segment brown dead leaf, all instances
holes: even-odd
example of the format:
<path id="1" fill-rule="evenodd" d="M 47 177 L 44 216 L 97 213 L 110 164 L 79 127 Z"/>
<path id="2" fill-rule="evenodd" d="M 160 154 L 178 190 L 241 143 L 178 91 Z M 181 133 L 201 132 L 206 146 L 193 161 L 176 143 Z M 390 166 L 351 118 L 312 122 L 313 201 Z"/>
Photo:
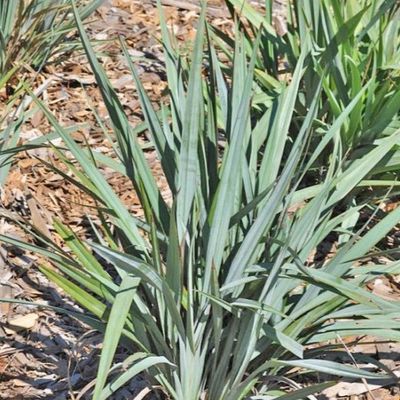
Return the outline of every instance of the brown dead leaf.
<path id="1" fill-rule="evenodd" d="M 118 90 L 125 88 L 134 88 L 132 76 L 129 74 L 125 74 L 116 79 L 111 79 L 111 83 L 114 88 Z"/>
<path id="2" fill-rule="evenodd" d="M 37 110 L 31 119 L 31 123 L 34 128 L 38 128 L 41 123 L 43 116 L 43 112 L 41 110 Z"/>
<path id="3" fill-rule="evenodd" d="M 8 326 L 4 328 L 6 333 L 11 335 L 22 330 L 32 329 L 35 325 L 39 317 L 39 315 L 35 313 L 30 313 L 22 316 L 19 316 L 8 321 Z"/>
<path id="4" fill-rule="evenodd" d="M 12 287 L 6 284 L 2 283 L 1 285 L 0 283 L 0 298 L 8 298 L 12 299 L 13 297 L 13 292 Z M 2 302 L 0 304 L 0 317 L 4 316 L 8 316 L 8 315 L 10 311 L 10 303 Z"/>
<path id="5" fill-rule="evenodd" d="M 23 169 L 28 169 L 37 164 L 41 162 L 36 159 L 28 158 L 27 158 L 19 161 L 19 166 Z"/>
<path id="6" fill-rule="evenodd" d="M 37 205 L 37 203 L 33 196 L 29 195 L 27 197 L 27 202 L 31 215 L 32 222 L 35 228 L 36 228 L 43 234 L 49 238 L 51 238 L 51 234 L 47 226 L 46 222 L 42 216 Z"/>

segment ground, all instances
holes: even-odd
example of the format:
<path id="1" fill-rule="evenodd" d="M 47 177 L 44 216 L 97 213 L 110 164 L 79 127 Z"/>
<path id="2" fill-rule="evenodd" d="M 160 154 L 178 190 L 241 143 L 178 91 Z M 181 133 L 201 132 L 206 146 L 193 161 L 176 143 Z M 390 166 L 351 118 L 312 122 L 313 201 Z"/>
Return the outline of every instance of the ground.
<path id="1" fill-rule="evenodd" d="M 24 305 L 10 305 L 1 303 L 0 310 L 0 399 L 88 399 L 96 373 L 98 358 L 101 347 L 101 335 L 67 315 L 52 310 Z M 160 66 L 163 60 L 162 49 L 158 40 L 159 28 L 156 8 L 153 1 L 108 0 L 86 27 L 92 38 L 97 41 L 96 50 L 102 53 L 102 63 L 119 95 L 132 124 L 136 125 L 141 122 L 140 107 L 126 63 L 120 53 L 117 35 L 122 35 L 128 44 L 130 54 L 136 59 L 141 78 L 155 105 L 162 96 L 165 86 Z M 10 172 L 8 182 L 1 192 L 0 233 L 27 240 L 26 234 L 7 218 L 12 211 L 21 217 L 31 217 L 33 223 L 45 234 L 51 234 L 51 220 L 58 216 L 81 236 L 88 230 L 87 214 L 90 214 L 90 204 L 83 194 L 60 175 L 45 168 L 37 157 L 59 167 L 58 158 L 47 149 L 36 149 L 20 154 Z M 43 88 L 42 96 L 63 126 L 81 126 L 75 134 L 75 139 L 88 142 L 95 150 L 110 151 L 93 116 L 92 108 L 96 109 L 101 119 L 106 118 L 106 111 L 84 55 L 75 52 L 60 63 L 50 65 L 32 82 L 33 88 Z M 39 256 L 25 254 L 15 247 L 3 246 L 0 253 L 0 297 L 24 299 L 45 305 L 59 306 L 71 311 L 78 308 L 38 272 L 37 267 L 43 261 Z M 183 46 L 190 46 L 190 39 L 194 37 L 198 9 L 195 1 L 165 0 L 165 10 L 173 31 Z M 324 394 L 322 398 L 395 400 L 400 398 L 397 387 L 384 388 L 361 384 L 340 384 Z M 394 371 L 400 369 L 400 346 L 396 344 L 380 343 L 364 337 L 361 343 L 349 346 L 349 352 L 368 353 Z M 140 215 L 141 211 L 138 200 L 128 181 L 121 176 L 109 173 L 109 181 L 132 212 Z M 150 399 L 146 377 L 142 375 L 117 393 L 113 399 Z M 20 135 L 23 143 L 41 136 L 51 130 L 41 111 L 37 111 Z M 219 0 L 210 1 L 209 18 L 221 28 L 228 30 L 232 27 L 227 12 Z M 370 289 L 390 299 L 400 298 L 400 280 L 389 281 L 380 279 Z M 146 155 L 162 188 L 165 184 L 153 152 L 149 151 Z M 122 348 L 117 357 L 125 358 Z M 168 198 L 168 191 L 163 189 L 163 194 Z M 278 13 L 277 22 L 283 23 Z"/>

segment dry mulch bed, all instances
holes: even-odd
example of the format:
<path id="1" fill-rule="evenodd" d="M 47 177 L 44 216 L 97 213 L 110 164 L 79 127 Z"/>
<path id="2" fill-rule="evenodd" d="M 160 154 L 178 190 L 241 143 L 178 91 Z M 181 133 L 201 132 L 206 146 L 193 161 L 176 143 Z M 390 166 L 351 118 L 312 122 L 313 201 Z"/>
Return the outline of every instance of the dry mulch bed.
<path id="1" fill-rule="evenodd" d="M 23 305 L 12 305 L 1 303 L 0 311 L 0 399 L 88 399 L 91 386 L 95 377 L 102 336 L 67 315 Z M 102 53 L 102 63 L 119 95 L 132 124 L 136 125 L 142 121 L 139 104 L 131 77 L 120 51 L 116 35 L 123 35 L 137 63 L 142 80 L 155 105 L 163 95 L 165 84 L 160 64 L 163 57 L 160 42 L 157 12 L 153 1 L 109 0 L 98 12 L 87 28 L 92 38 L 103 43 L 97 46 L 97 51 Z M 51 222 L 54 217 L 59 217 L 80 235 L 84 236 L 88 227 L 85 215 L 90 212 L 90 200 L 75 187 L 60 176 L 44 167 L 37 157 L 60 166 L 60 162 L 54 154 L 44 148 L 19 155 L 10 172 L 8 182 L 1 192 L 0 204 L 3 212 L 16 212 L 19 216 L 29 218 L 47 234 L 51 234 Z M 59 64 L 48 66 L 37 78 L 33 86 L 47 85 L 42 97 L 63 126 L 83 125 L 75 135 L 75 139 L 88 142 L 95 151 L 112 152 L 93 116 L 91 107 L 95 107 L 101 118 L 105 119 L 107 114 L 94 80 L 84 56 L 75 53 Z M 42 260 L 37 256 L 24 254 L 16 248 L 4 245 L 0 250 L 0 297 L 15 298 L 63 307 L 72 311 L 78 308 L 34 268 Z M 175 35 L 183 44 L 195 36 L 194 25 L 199 12 L 195 2 L 165 0 L 165 11 Z M 370 394 L 364 386 L 343 385 L 325 394 L 325 398 L 394 400 L 400 398 L 396 388 L 369 388 Z M 374 342 L 367 344 L 359 344 L 351 351 L 368 352 L 392 369 L 400 368 L 400 345 Z M 139 202 L 127 179 L 104 169 L 110 182 L 130 210 L 138 215 L 142 214 Z M 23 128 L 21 140 L 25 142 L 49 132 L 51 128 L 39 110 Z M 115 394 L 114 399 L 141 399 L 148 393 L 145 378 L 139 377 Z M 233 26 L 221 1 L 210 1 L 210 17 L 220 28 L 228 30 Z M 379 279 L 371 289 L 389 298 L 400 298 L 399 283 Z M 16 225 L 0 218 L 0 233 L 23 239 L 29 239 Z M 147 156 L 165 196 L 169 196 L 154 153 L 149 151 Z M 124 354 L 122 349 L 117 357 L 123 359 Z"/>

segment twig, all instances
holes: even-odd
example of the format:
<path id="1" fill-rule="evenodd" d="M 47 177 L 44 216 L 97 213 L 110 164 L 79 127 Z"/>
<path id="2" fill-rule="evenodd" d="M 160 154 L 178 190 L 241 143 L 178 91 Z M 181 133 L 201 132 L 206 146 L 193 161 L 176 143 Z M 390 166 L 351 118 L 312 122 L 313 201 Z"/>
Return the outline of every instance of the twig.
<path id="1" fill-rule="evenodd" d="M 343 346 L 345 350 L 351 359 L 356 368 L 360 369 L 359 365 L 358 364 L 347 346 L 346 345 L 340 336 L 340 335 L 337 334 L 338 339 Z M 367 381 L 365 378 L 361 378 L 361 379 L 367 390 L 373 400 L 377 400 L 370 389 Z"/>

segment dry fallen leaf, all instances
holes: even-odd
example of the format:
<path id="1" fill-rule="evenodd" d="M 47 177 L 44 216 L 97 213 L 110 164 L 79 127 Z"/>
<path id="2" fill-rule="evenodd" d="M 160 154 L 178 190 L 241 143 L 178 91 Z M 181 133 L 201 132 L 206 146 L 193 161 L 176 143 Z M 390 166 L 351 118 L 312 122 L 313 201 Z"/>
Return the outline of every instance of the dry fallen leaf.
<path id="1" fill-rule="evenodd" d="M 3 298 L 8 298 L 12 299 L 13 298 L 13 294 L 12 287 L 9 285 L 2 283 L 0 286 L 0 297 Z M 10 310 L 10 303 L 2 302 L 0 304 L 0 317 L 8 315 L 8 314 Z"/>
<path id="2" fill-rule="evenodd" d="M 27 198 L 27 202 L 29 209 L 31 213 L 31 217 L 33 225 L 36 228 L 43 234 L 49 238 L 51 239 L 51 234 L 46 222 L 42 216 L 39 210 L 38 205 L 35 199 L 32 195 L 28 194 Z"/>
<path id="3" fill-rule="evenodd" d="M 8 326 L 4 328 L 5 332 L 10 335 L 22 330 L 31 329 L 35 326 L 36 322 L 39 317 L 39 315 L 35 313 L 31 313 L 21 316 L 19 316 L 8 321 Z"/>
<path id="4" fill-rule="evenodd" d="M 44 114 L 43 113 L 41 110 L 37 110 L 34 115 L 33 115 L 31 119 L 31 123 L 34 128 L 38 128 L 40 125 Z"/>

